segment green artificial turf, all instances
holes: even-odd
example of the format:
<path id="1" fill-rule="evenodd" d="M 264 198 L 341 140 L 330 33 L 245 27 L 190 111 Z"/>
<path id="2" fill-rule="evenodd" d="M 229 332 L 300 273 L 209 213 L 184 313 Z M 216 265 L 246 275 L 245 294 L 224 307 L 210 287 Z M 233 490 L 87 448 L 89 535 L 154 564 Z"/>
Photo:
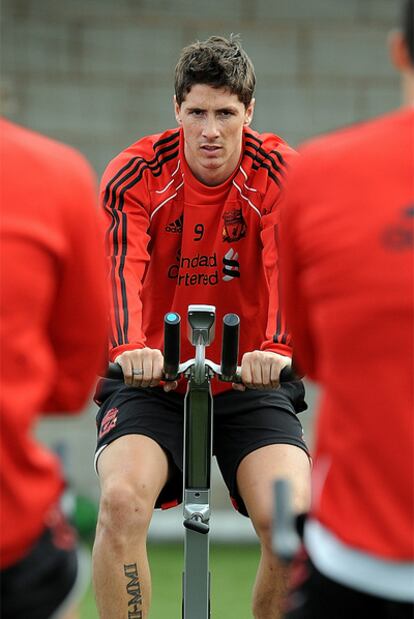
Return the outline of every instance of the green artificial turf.
<path id="1" fill-rule="evenodd" d="M 233 545 L 212 544 L 210 550 L 211 586 L 211 601 L 212 619 L 251 619 L 251 593 L 259 557 L 259 547 L 251 544 Z M 157 544 L 151 543 L 148 548 L 152 572 L 153 586 L 153 601 L 149 619 L 181 619 L 181 584 L 183 564 L 183 547 L 178 544 Z M 81 619 L 98 619 L 92 592 L 89 588 L 81 607 Z"/>

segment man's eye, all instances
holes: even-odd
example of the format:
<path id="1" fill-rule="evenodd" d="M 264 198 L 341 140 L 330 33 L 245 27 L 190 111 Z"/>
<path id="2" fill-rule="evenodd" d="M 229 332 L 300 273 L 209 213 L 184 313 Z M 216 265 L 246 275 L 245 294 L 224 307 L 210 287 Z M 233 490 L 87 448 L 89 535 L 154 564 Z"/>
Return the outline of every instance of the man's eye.
<path id="1" fill-rule="evenodd" d="M 220 115 L 224 117 L 229 117 L 233 115 L 233 112 L 226 110 L 224 110 L 220 112 Z"/>
<path id="2" fill-rule="evenodd" d="M 192 109 L 191 114 L 196 116 L 200 116 L 204 113 L 203 112 L 202 110 L 193 110 Z"/>

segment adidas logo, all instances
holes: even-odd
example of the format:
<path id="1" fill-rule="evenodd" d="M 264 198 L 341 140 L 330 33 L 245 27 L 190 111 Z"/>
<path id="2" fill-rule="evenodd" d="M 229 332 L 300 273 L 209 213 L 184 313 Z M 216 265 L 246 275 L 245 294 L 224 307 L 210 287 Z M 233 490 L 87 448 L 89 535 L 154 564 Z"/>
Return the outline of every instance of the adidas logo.
<path id="1" fill-rule="evenodd" d="M 183 227 L 183 213 L 179 218 L 174 221 L 167 224 L 165 228 L 166 233 L 167 232 L 174 233 L 182 233 Z"/>

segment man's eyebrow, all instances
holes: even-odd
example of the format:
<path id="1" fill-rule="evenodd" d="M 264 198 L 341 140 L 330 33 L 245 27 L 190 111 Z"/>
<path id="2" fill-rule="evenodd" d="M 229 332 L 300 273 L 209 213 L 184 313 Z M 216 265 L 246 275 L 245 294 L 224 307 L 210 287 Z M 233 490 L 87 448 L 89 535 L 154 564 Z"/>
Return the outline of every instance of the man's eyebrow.
<path id="1" fill-rule="evenodd" d="M 220 113 L 225 112 L 238 113 L 238 109 L 236 106 L 228 105 L 229 106 L 224 106 L 216 109 L 213 111 Z M 193 105 L 193 106 L 187 108 L 188 113 L 189 112 L 198 111 L 206 111 L 206 108 L 202 106 Z"/>
<path id="2" fill-rule="evenodd" d="M 215 111 L 220 112 L 231 112 L 236 113 L 240 110 L 237 107 L 230 105 L 219 108 Z"/>

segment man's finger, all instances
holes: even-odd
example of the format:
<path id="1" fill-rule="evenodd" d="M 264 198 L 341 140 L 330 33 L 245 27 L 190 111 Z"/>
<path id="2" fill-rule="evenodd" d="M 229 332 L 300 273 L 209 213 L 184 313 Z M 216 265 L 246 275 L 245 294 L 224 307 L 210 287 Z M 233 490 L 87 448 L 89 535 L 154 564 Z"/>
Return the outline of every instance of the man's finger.
<path id="1" fill-rule="evenodd" d="M 254 388 L 253 382 L 252 379 L 252 373 L 250 363 L 242 363 L 241 372 L 242 384 L 248 388 Z"/>
<path id="2" fill-rule="evenodd" d="M 178 385 L 178 382 L 176 381 L 169 381 L 164 384 L 163 388 L 165 392 L 168 392 L 176 389 Z"/>
<path id="3" fill-rule="evenodd" d="M 244 384 L 238 383 L 232 383 L 232 388 L 235 390 L 241 391 L 245 391 L 246 390 L 246 386 Z"/>
<path id="4" fill-rule="evenodd" d="M 270 374 L 270 382 L 271 386 L 273 389 L 277 389 L 280 385 L 280 374 L 281 370 L 278 364 L 273 364 L 271 365 Z"/>
<path id="5" fill-rule="evenodd" d="M 132 371 L 132 385 L 135 387 L 140 387 L 142 382 L 144 372 L 142 368 L 138 365 L 134 365 Z"/>
<path id="6" fill-rule="evenodd" d="M 141 378 L 141 382 L 140 386 L 143 388 L 149 387 L 151 382 L 153 378 L 153 360 L 151 354 L 142 354 L 142 367 L 143 373 Z"/>
<path id="7" fill-rule="evenodd" d="M 158 384 L 161 379 L 162 379 L 163 375 L 163 359 L 162 355 L 158 354 L 154 357 L 153 362 L 153 374 L 152 379 L 153 377 L 152 383 Z"/>
<path id="8" fill-rule="evenodd" d="M 252 382 L 254 386 L 254 388 L 258 389 L 263 388 L 262 366 L 260 362 L 261 361 L 255 361 L 252 366 Z"/>
<path id="9" fill-rule="evenodd" d="M 271 385 L 271 365 L 272 365 L 268 360 L 264 360 L 261 365 L 262 377 L 262 385 L 264 389 L 268 389 Z"/>
<path id="10" fill-rule="evenodd" d="M 124 378 L 124 383 L 127 385 L 132 386 L 133 384 L 134 377 L 133 376 L 133 367 L 132 362 L 130 359 L 126 358 L 122 358 L 117 361 L 121 367 L 123 372 Z"/>

